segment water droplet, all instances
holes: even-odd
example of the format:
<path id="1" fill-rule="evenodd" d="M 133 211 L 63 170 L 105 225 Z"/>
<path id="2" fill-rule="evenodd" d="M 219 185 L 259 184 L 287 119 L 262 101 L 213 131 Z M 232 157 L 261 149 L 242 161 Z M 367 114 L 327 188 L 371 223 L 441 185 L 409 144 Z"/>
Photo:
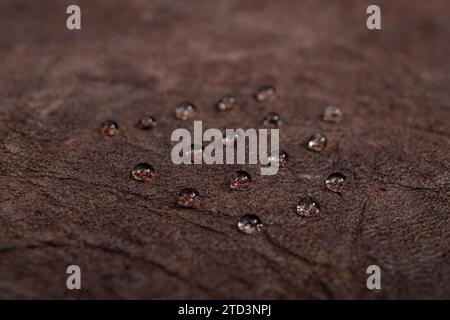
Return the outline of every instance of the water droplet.
<path id="1" fill-rule="evenodd" d="M 300 200 L 296 208 L 297 213 L 299 216 L 308 217 L 312 215 L 318 214 L 320 210 L 320 206 L 319 205 L 314 199 L 310 198 L 305 198 L 301 200 Z"/>
<path id="2" fill-rule="evenodd" d="M 245 171 L 240 170 L 235 172 L 232 178 L 232 180 L 230 185 L 231 189 L 238 190 L 243 190 L 248 189 L 251 181 L 251 177 L 249 173 Z"/>
<path id="3" fill-rule="evenodd" d="M 224 96 L 217 102 L 216 107 L 218 111 L 230 111 L 235 109 L 239 107 L 238 106 L 236 99 L 233 96 L 227 95 L 225 96 Z"/>
<path id="4" fill-rule="evenodd" d="M 192 188 L 183 188 L 179 194 L 178 200 L 178 204 L 183 207 L 191 208 L 196 206 L 199 204 L 200 200 L 200 195 L 199 193 L 196 189 Z"/>
<path id="5" fill-rule="evenodd" d="M 222 140 L 224 145 L 233 144 L 234 144 L 241 135 L 239 132 L 234 131 L 230 133 L 224 132 L 223 136 L 223 140 Z"/>
<path id="6" fill-rule="evenodd" d="M 131 175 L 133 179 L 134 179 L 141 182 L 146 182 L 150 181 L 153 177 L 155 172 L 153 166 L 147 163 L 141 163 L 137 165 L 136 165 L 132 171 Z"/>
<path id="7" fill-rule="evenodd" d="M 278 162 L 279 164 L 279 166 L 284 166 L 287 164 L 289 157 L 288 153 L 286 151 L 282 150 L 280 150 L 278 154 L 275 153 L 271 156 L 270 161 L 271 162 Z"/>
<path id="8" fill-rule="evenodd" d="M 271 112 L 273 113 L 268 113 L 264 119 L 262 120 L 262 124 L 266 127 L 274 129 L 274 128 L 278 128 L 281 124 L 282 122 L 280 116 L 276 113 L 275 113 Z"/>
<path id="9" fill-rule="evenodd" d="M 150 116 L 146 116 L 141 118 L 140 118 L 138 122 L 138 127 L 143 130 L 149 130 L 154 128 L 156 124 L 157 123 L 155 118 Z"/>
<path id="10" fill-rule="evenodd" d="M 307 146 L 309 150 L 317 152 L 323 151 L 327 145 L 327 139 L 323 134 L 319 133 L 314 133 L 310 138 Z"/>
<path id="11" fill-rule="evenodd" d="M 190 149 L 186 151 L 185 150 L 185 155 L 186 159 L 191 159 L 191 161 L 194 161 L 196 159 L 202 159 L 203 156 L 204 146 L 201 145 L 191 144 Z"/>
<path id="12" fill-rule="evenodd" d="M 324 110 L 323 117 L 323 121 L 331 123 L 337 123 L 341 121 L 342 119 L 342 111 L 337 107 L 333 106 L 329 106 Z"/>
<path id="13" fill-rule="evenodd" d="M 177 106 L 175 110 L 175 113 L 177 118 L 182 120 L 186 120 L 190 119 L 194 117 L 196 113 L 196 108 L 192 103 L 188 102 L 183 102 L 183 103 Z"/>
<path id="14" fill-rule="evenodd" d="M 253 234 L 262 230 L 263 229 L 263 225 L 260 220 L 258 216 L 254 214 L 246 214 L 241 217 L 238 223 L 238 230 L 244 233 L 249 234 Z"/>
<path id="15" fill-rule="evenodd" d="M 274 87 L 268 86 L 264 86 L 266 87 L 261 87 L 257 92 L 255 96 L 256 100 L 259 102 L 261 102 L 267 100 L 271 100 L 275 98 L 276 91 Z"/>
<path id="16" fill-rule="evenodd" d="M 109 136 L 114 136 L 117 132 L 119 130 L 119 126 L 118 125 L 115 121 L 111 120 L 107 120 L 101 123 L 101 131 L 104 135 Z"/>
<path id="17" fill-rule="evenodd" d="M 338 193 L 342 192 L 343 189 L 346 182 L 346 177 L 343 175 L 339 173 L 333 173 L 326 178 L 326 185 L 328 189 L 334 192 Z"/>

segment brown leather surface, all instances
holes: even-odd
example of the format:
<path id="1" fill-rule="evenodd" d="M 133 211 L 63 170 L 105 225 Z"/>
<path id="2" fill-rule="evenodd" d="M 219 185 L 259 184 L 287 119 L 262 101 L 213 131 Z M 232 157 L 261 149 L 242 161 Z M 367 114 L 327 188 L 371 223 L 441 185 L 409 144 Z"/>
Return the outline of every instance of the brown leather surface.
<path id="1" fill-rule="evenodd" d="M 382 8 L 382 31 L 368 31 L 365 26 L 367 1 L 45 1 L 4 0 L 0 1 L 0 298 L 311 298 L 450 298 L 449 244 L 450 180 L 450 5 L 448 1 L 376 1 Z M 185 99 L 196 104 L 205 127 L 217 128 L 260 127 L 260 121 L 267 112 L 278 112 L 282 118 L 281 145 L 290 155 L 290 163 L 275 176 L 259 176 L 259 166 L 208 165 L 176 166 L 170 160 L 170 133 L 178 127 L 192 128 L 192 121 L 184 122 L 174 118 L 174 107 Z M 204 197 L 200 209 L 182 210 L 175 204 L 177 193 L 184 187 L 196 187 Z M 266 228 L 256 236 L 238 233 L 236 224 L 242 213 L 257 212 Z M 254 179 L 249 191 L 231 192 L 226 183 L 237 168 L 247 169 Z M 307 194 L 321 203 L 321 214 L 304 220 L 295 214 L 295 204 Z M 157 172 L 154 181 L 144 184 L 129 180 L 132 167 L 143 160 L 152 164 Z M 77 3 L 82 9 L 82 31 L 71 32 L 65 28 L 66 5 Z M 342 196 L 326 190 L 323 179 L 336 170 L 350 177 Z M 322 153 L 308 152 L 303 143 L 316 130 L 329 137 L 329 147 Z M 213 106 L 221 95 L 233 93 L 241 104 L 241 109 L 218 115 Z M 371 291 L 366 288 L 366 268 L 373 263 L 381 266 L 383 290 Z M 66 268 L 71 263 L 82 268 L 82 291 L 66 290 Z M 319 118 L 324 108 L 332 104 L 341 106 L 345 117 L 339 125 L 325 124 Z M 257 88 L 268 84 L 277 87 L 277 100 L 258 105 L 252 96 Z M 101 122 L 109 118 L 119 122 L 120 134 L 111 138 L 102 137 L 98 129 Z M 159 123 L 153 131 L 139 131 L 134 123 L 145 114 L 153 115 Z"/>

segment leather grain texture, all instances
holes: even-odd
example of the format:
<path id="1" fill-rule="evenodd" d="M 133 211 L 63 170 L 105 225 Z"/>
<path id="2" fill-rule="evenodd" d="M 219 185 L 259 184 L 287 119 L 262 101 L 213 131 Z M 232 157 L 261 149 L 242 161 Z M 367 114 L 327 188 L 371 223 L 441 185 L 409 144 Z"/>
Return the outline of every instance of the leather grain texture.
<path id="1" fill-rule="evenodd" d="M 369 31 L 366 27 L 366 8 L 372 1 L 137 1 L 41 1 L 4 0 L 0 1 L 0 135 L 0 298 L 166 298 L 339 299 L 450 298 L 449 246 L 450 234 L 450 3 L 444 0 L 416 1 L 377 1 L 382 9 L 382 31 Z M 174 106 L 185 100 L 194 102 L 205 128 L 258 128 L 266 112 L 278 112 L 283 121 L 280 133 L 281 145 L 290 154 L 290 162 L 275 176 L 261 176 L 257 165 L 172 165 L 170 134 L 176 128 L 193 128 L 192 121 L 183 122 L 174 118 Z M 266 226 L 258 235 L 240 234 L 235 226 L 241 214 L 256 212 Z M 177 193 L 184 187 L 196 187 L 203 197 L 200 209 L 180 209 L 176 204 Z M 304 196 L 312 196 L 321 204 L 321 214 L 304 220 L 295 214 L 295 204 Z M 229 178 L 236 169 L 249 170 L 254 180 L 249 191 L 235 192 L 228 189 Z M 150 162 L 156 170 L 155 180 L 146 184 L 130 181 L 130 170 L 139 162 Z M 79 4 L 82 11 L 82 31 L 67 31 L 65 10 L 68 4 Z M 333 171 L 347 175 L 348 182 L 342 196 L 326 190 L 324 180 Z M 66 266 L 77 263 L 82 269 L 82 291 L 66 290 Z M 366 288 L 366 268 L 375 263 L 382 269 L 382 290 L 372 292 Z M 305 140 L 316 131 L 326 134 L 330 143 L 323 153 L 306 151 Z M 241 104 L 238 110 L 218 114 L 213 105 L 223 94 L 233 94 Z M 340 105 L 344 114 L 343 121 L 336 125 L 321 122 L 320 116 L 327 105 Z M 273 85 L 277 90 L 277 100 L 257 104 L 252 94 L 263 85 Z M 113 118 L 120 126 L 119 134 L 109 139 L 98 132 L 101 121 Z M 145 114 L 153 115 L 159 123 L 153 131 L 140 131 L 134 124 Z"/>

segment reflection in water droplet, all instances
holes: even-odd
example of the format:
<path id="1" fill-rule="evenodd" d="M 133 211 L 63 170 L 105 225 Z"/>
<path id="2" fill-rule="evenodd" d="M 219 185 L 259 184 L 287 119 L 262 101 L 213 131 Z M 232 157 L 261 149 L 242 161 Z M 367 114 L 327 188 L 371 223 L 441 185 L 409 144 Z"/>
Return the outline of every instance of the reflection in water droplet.
<path id="1" fill-rule="evenodd" d="M 307 146 L 309 150 L 317 152 L 323 151 L 327 145 L 327 139 L 323 134 L 319 133 L 314 133 L 310 138 Z"/>
<path id="2" fill-rule="evenodd" d="M 119 128 L 118 124 L 115 121 L 111 120 L 107 120 L 101 123 L 101 132 L 106 136 L 114 136 L 117 132 Z"/>
<path id="3" fill-rule="evenodd" d="M 138 181 L 142 182 L 146 182 L 150 181 L 153 177 L 155 173 L 153 166 L 147 163 L 141 163 L 137 165 L 136 165 L 132 171 L 131 174 L 132 178 Z"/>
<path id="4" fill-rule="evenodd" d="M 244 233 L 249 234 L 253 234 L 262 230 L 263 229 L 263 225 L 260 220 L 258 216 L 254 214 L 247 214 L 243 216 L 239 219 L 238 226 L 238 230 Z"/>
<path id="5" fill-rule="evenodd" d="M 280 150 L 278 154 L 275 153 L 271 155 L 270 162 L 278 162 L 279 164 L 279 166 L 284 166 L 287 164 L 289 157 L 288 153 L 286 151 L 282 150 Z"/>
<path id="6" fill-rule="evenodd" d="M 319 205 L 314 199 L 310 198 L 304 198 L 298 202 L 296 209 L 297 213 L 299 216 L 308 217 L 312 215 L 318 214 L 320 210 L 320 206 Z"/>
<path id="7" fill-rule="evenodd" d="M 200 200 L 200 196 L 199 192 L 195 189 L 191 188 L 183 188 L 179 194 L 178 200 L 178 204 L 183 207 L 191 208 L 196 206 L 199 204 Z"/>
<path id="8" fill-rule="evenodd" d="M 203 156 L 204 146 L 201 145 L 191 144 L 190 149 L 185 151 L 185 153 L 184 155 L 186 159 L 190 159 L 191 161 L 200 160 L 201 160 Z"/>
<path id="9" fill-rule="evenodd" d="M 185 120 L 191 119 L 195 116 L 196 112 L 196 108 L 192 103 L 188 102 L 184 102 L 175 108 L 175 114 L 178 119 Z"/>
<path id="10" fill-rule="evenodd" d="M 154 128 L 156 124 L 157 123 L 155 118 L 150 116 L 146 116 L 141 118 L 140 118 L 138 122 L 138 127 L 142 130 L 149 130 Z"/>
<path id="11" fill-rule="evenodd" d="M 263 120 L 262 123 L 265 127 L 272 128 L 272 129 L 277 128 L 281 125 L 282 122 L 280 116 L 276 113 L 268 113 Z"/>
<path id="12" fill-rule="evenodd" d="M 224 145 L 230 145 L 234 144 L 241 135 L 239 131 L 237 131 L 237 132 L 233 130 L 233 132 L 228 132 L 230 133 L 224 132 L 223 135 L 223 140 L 222 140 Z"/>
<path id="13" fill-rule="evenodd" d="M 255 97 L 258 102 L 262 102 L 262 101 L 274 99 L 275 97 L 276 92 L 274 87 L 269 86 L 265 86 L 265 87 L 260 88 L 255 95 Z"/>
<path id="14" fill-rule="evenodd" d="M 334 192 L 338 193 L 342 192 L 343 189 L 346 182 L 346 177 L 343 175 L 339 173 L 333 173 L 326 178 L 326 185 L 328 189 Z"/>
<path id="15" fill-rule="evenodd" d="M 245 171 L 240 170 L 235 172 L 232 178 L 231 183 L 230 185 L 231 189 L 238 190 L 244 190 L 249 188 L 251 180 L 251 177 L 249 173 Z"/>
<path id="16" fill-rule="evenodd" d="M 323 117 L 323 121 L 331 123 L 337 123 L 341 121 L 342 119 L 342 111 L 337 107 L 333 106 L 329 106 L 324 110 Z"/>
<path id="17" fill-rule="evenodd" d="M 218 111 L 230 111 L 235 109 L 239 107 L 238 106 L 236 99 L 233 96 L 227 95 L 225 96 L 224 96 L 217 102 L 216 107 Z"/>

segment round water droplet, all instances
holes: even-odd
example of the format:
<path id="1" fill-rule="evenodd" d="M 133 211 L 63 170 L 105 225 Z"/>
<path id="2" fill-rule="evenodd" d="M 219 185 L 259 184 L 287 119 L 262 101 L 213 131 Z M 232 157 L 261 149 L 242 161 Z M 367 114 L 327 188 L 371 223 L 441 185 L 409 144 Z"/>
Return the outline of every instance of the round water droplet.
<path id="1" fill-rule="evenodd" d="M 236 131 L 232 130 L 234 131 L 229 133 L 225 132 L 223 134 L 223 140 L 222 140 L 224 145 L 229 145 L 234 144 L 241 135 L 239 131 Z"/>
<path id="2" fill-rule="evenodd" d="M 342 119 L 342 111 L 337 107 L 333 106 L 329 106 L 324 110 L 323 117 L 323 121 L 331 123 L 337 123 L 341 121 Z"/>
<path id="3" fill-rule="evenodd" d="M 339 173 L 333 173 L 326 178 L 326 185 L 328 189 L 334 192 L 338 193 L 342 192 L 343 189 L 346 182 L 346 177 L 343 175 Z"/>
<path id="4" fill-rule="evenodd" d="M 307 145 L 308 149 L 312 151 L 319 152 L 323 151 L 327 145 L 327 139 L 323 134 L 319 133 L 314 133 L 310 138 Z"/>
<path id="5" fill-rule="evenodd" d="M 196 189 L 192 188 L 183 188 L 179 194 L 178 200 L 178 204 L 183 207 L 190 208 L 194 207 L 198 205 L 200 201 L 200 195 L 198 191 Z"/>
<path id="6" fill-rule="evenodd" d="M 150 116 L 146 116 L 141 118 L 140 118 L 138 122 L 138 127 L 143 130 L 149 130 L 154 128 L 156 124 L 157 123 L 155 118 Z"/>
<path id="7" fill-rule="evenodd" d="M 192 103 L 188 102 L 183 102 L 183 103 L 177 106 L 175 110 L 175 114 L 178 119 L 185 120 L 191 119 L 195 116 L 196 112 L 196 108 Z"/>
<path id="8" fill-rule="evenodd" d="M 249 234 L 253 234 L 262 230 L 263 229 L 263 225 L 260 220 L 258 216 L 254 214 L 247 214 L 243 216 L 239 219 L 238 226 L 238 230 L 244 233 Z"/>
<path id="9" fill-rule="evenodd" d="M 256 92 L 255 97 L 258 102 L 266 101 L 267 100 L 271 100 L 275 98 L 275 96 L 276 92 L 274 87 L 268 86 L 264 86 L 266 87 L 262 87 Z"/>
<path id="10" fill-rule="evenodd" d="M 132 171 L 131 175 L 133 179 L 134 179 L 141 182 L 147 182 L 151 180 L 155 174 L 153 166 L 147 163 L 141 163 L 137 165 L 136 165 Z"/>
<path id="11" fill-rule="evenodd" d="M 278 154 L 274 153 L 270 158 L 270 162 L 278 162 L 279 164 L 279 166 L 284 166 L 287 164 L 289 157 L 288 153 L 286 151 L 282 150 L 280 150 Z"/>
<path id="12" fill-rule="evenodd" d="M 118 132 L 119 128 L 118 124 L 115 121 L 111 120 L 107 120 L 101 123 L 101 132 L 106 136 L 113 136 Z"/>
<path id="13" fill-rule="evenodd" d="M 318 214 L 320 210 L 320 206 L 319 205 L 314 199 L 310 198 L 305 198 L 301 200 L 300 200 L 296 208 L 297 213 L 299 216 L 308 217 L 312 215 Z"/>
<path id="14" fill-rule="evenodd" d="M 217 102 L 216 107 L 218 111 L 230 111 L 235 109 L 239 107 L 238 106 L 236 99 L 233 96 L 227 95 L 225 96 L 224 96 Z"/>
<path id="15" fill-rule="evenodd" d="M 251 177 L 249 173 L 245 171 L 240 170 L 235 172 L 232 178 L 231 183 L 230 185 L 231 189 L 238 190 L 244 190 L 249 188 L 251 180 Z"/>
<path id="16" fill-rule="evenodd" d="M 190 149 L 185 151 L 184 157 L 185 155 L 186 159 L 191 159 L 189 160 L 193 161 L 196 159 L 202 159 L 203 155 L 204 147 L 201 145 L 191 144 Z"/>
<path id="17" fill-rule="evenodd" d="M 262 120 L 262 124 L 266 127 L 274 129 L 274 128 L 278 128 L 281 124 L 282 122 L 280 116 L 276 113 L 268 113 L 264 119 Z"/>

